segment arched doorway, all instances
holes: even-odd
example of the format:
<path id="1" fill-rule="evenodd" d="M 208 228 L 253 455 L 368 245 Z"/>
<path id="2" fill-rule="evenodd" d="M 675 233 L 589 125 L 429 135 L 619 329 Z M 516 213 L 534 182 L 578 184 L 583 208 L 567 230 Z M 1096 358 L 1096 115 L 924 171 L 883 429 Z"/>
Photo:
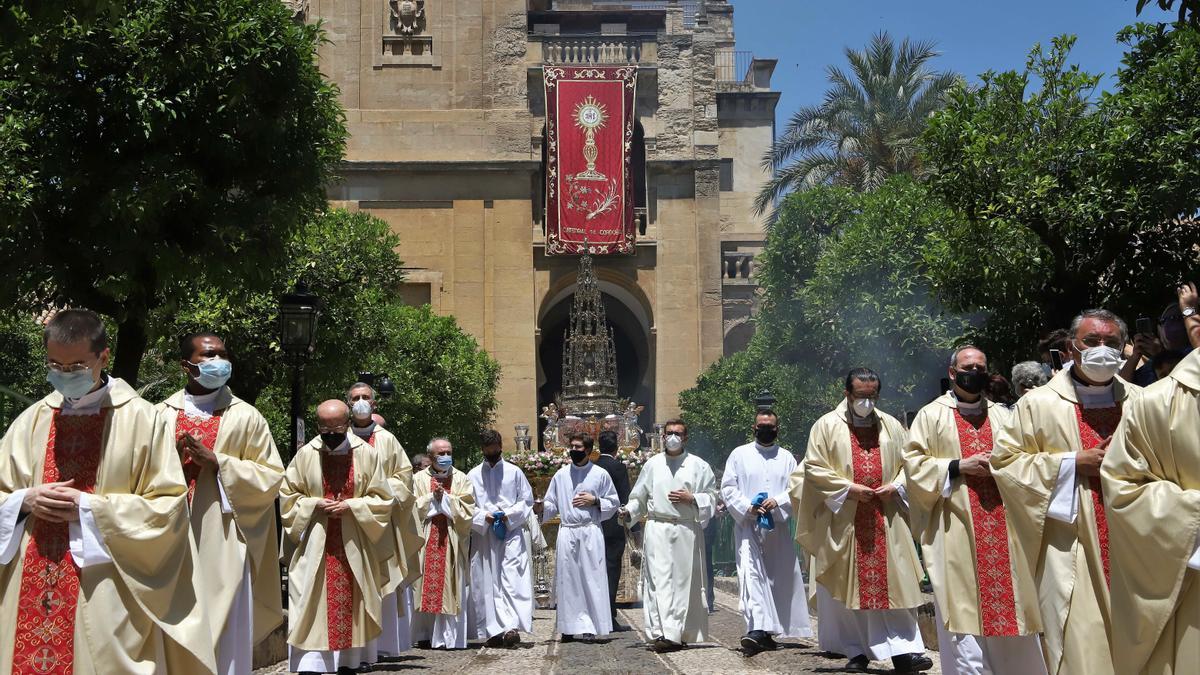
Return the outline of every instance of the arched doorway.
<path id="1" fill-rule="evenodd" d="M 651 329 L 653 324 L 644 297 L 621 284 L 602 278 L 598 281 L 608 323 L 612 327 L 617 365 L 618 395 L 645 407 L 639 417 L 639 425 L 646 431 L 651 431 L 655 420 L 654 401 L 654 352 Z M 562 352 L 576 285 L 571 283 L 549 295 L 543 303 L 539 318 L 540 340 L 538 346 L 538 410 L 551 403 L 562 389 Z M 539 439 L 546 423 L 539 418 Z"/>

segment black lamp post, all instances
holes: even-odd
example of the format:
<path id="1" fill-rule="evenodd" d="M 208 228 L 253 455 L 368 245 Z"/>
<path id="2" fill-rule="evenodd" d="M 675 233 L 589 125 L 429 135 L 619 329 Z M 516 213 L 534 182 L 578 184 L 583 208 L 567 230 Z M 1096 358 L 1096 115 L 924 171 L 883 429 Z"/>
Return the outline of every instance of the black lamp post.
<path id="1" fill-rule="evenodd" d="M 357 380 L 370 386 L 375 390 L 376 394 L 382 398 L 388 398 L 395 393 L 395 386 L 388 374 L 384 373 L 376 374 L 369 371 L 361 371 L 357 373 Z"/>
<path id="2" fill-rule="evenodd" d="M 292 293 L 285 294 L 280 301 L 280 318 L 281 346 L 293 370 L 291 401 L 291 444 L 289 456 L 294 455 L 299 445 L 299 427 L 303 415 L 302 404 L 302 373 L 307 360 L 314 350 L 316 329 L 320 312 L 320 298 L 310 293 L 304 281 L 298 281 Z"/>
<path id="3" fill-rule="evenodd" d="M 759 393 L 755 399 L 756 410 L 760 412 L 773 409 L 777 400 L 768 390 L 764 389 Z"/>

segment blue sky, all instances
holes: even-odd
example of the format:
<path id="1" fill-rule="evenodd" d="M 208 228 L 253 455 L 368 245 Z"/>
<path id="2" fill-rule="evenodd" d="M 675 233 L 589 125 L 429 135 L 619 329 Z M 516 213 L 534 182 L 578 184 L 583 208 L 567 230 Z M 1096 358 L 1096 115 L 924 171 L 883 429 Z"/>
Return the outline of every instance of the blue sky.
<path id="1" fill-rule="evenodd" d="M 1124 46 L 1116 42 L 1115 35 L 1123 27 L 1136 21 L 1135 0 L 836 0 L 733 0 L 737 49 L 751 51 L 757 56 L 779 59 L 772 86 L 783 93 L 776 115 L 780 131 L 796 108 L 819 103 L 827 87 L 825 69 L 830 63 L 845 67 L 844 47 L 864 48 L 874 33 L 885 29 L 898 40 L 904 37 L 934 40 L 942 55 L 933 62 L 935 68 L 954 70 L 973 80 L 985 70 L 1022 69 L 1029 49 L 1038 42 L 1048 45 L 1053 36 L 1071 32 L 1079 37 L 1070 58 L 1087 71 L 1107 75 L 1101 88 L 1111 88 L 1111 78 L 1119 65 Z M 1153 3 L 1143 11 L 1140 20 L 1157 21 L 1171 18 Z"/>

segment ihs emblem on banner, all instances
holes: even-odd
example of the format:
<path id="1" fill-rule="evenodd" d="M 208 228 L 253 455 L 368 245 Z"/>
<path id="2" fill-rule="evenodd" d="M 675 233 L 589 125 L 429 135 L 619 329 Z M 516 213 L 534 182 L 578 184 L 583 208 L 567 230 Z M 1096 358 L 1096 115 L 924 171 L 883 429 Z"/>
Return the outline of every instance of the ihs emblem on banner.
<path id="1" fill-rule="evenodd" d="M 603 128 L 608 118 L 608 114 L 605 106 L 601 104 L 592 96 L 588 96 L 575 107 L 575 122 L 577 127 L 585 131 L 585 142 L 583 154 L 588 166 L 585 171 L 575 174 L 574 179 L 579 180 L 606 181 L 607 177 L 602 173 L 596 171 L 595 165 L 598 154 L 598 150 L 595 140 L 595 135 L 598 130 Z"/>

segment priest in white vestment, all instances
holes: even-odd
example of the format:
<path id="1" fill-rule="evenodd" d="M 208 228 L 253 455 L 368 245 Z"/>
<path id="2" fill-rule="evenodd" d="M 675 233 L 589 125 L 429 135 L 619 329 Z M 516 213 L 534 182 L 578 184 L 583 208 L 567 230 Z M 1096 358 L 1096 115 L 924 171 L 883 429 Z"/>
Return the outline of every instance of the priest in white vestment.
<path id="1" fill-rule="evenodd" d="M 741 648 L 748 657 L 763 651 L 778 649 L 774 636 L 793 638 L 812 636 L 811 622 L 800 563 L 787 525 L 793 511 L 789 495 L 789 480 L 796 467 L 796 461 L 792 453 L 778 445 L 778 416 L 771 410 L 760 410 L 755 417 L 755 442 L 736 447 L 728 456 L 721 486 L 721 497 L 733 518 L 741 611 L 745 619 L 748 633 L 741 639 Z"/>
<path id="2" fill-rule="evenodd" d="M 555 581 L 557 606 L 557 629 L 562 635 L 561 642 L 583 641 L 587 643 L 612 631 L 612 620 L 608 591 L 605 545 L 600 523 L 616 514 L 619 507 L 619 498 L 610 475 L 589 460 L 594 441 L 587 433 L 576 433 L 569 438 L 571 464 L 560 468 L 553 476 L 542 504 L 542 523 L 560 517 L 556 549 Z"/>
<path id="3" fill-rule="evenodd" d="M 890 659 L 897 673 L 930 670 L 933 661 L 924 655 L 924 644 L 918 627 L 916 610 L 923 602 L 919 586 L 922 573 L 907 520 L 902 451 L 907 433 L 896 419 L 875 408 L 880 389 L 879 375 L 867 368 L 851 369 L 845 380 L 844 399 L 837 408 L 818 419 L 809 434 L 796 535 L 815 559 L 810 579 L 817 584 L 819 642 L 825 649 L 851 657 L 845 669 L 863 673 L 872 660 Z"/>
<path id="4" fill-rule="evenodd" d="M 990 381 L 986 354 L 971 345 L 955 349 L 948 368 L 953 389 L 921 409 L 912 423 L 904 456 L 913 530 L 923 547 L 925 565 L 935 593 L 939 652 L 943 675 L 1045 675 L 1045 666 L 1040 643 L 1040 617 L 1033 577 L 1023 558 L 1011 550 L 1007 514 L 989 467 L 995 437 L 1010 418 L 1006 407 L 987 400 L 983 394 Z"/>
<path id="5" fill-rule="evenodd" d="M 283 622 L 274 503 L 283 479 L 283 466 L 265 418 L 251 405 L 235 397 L 226 385 L 233 371 L 223 339 L 212 333 L 193 333 L 180 339 L 181 365 L 188 378 L 187 386 L 156 407 L 167 436 L 178 450 L 187 484 L 191 526 L 200 561 L 198 568 L 216 650 L 219 675 L 239 675 L 251 672 L 253 648 Z"/>
<path id="6" fill-rule="evenodd" d="M 683 420 L 673 419 L 664 424 L 664 452 L 654 456 L 643 466 L 625 507 L 621 511 L 621 520 L 637 522 L 645 515 L 646 523 L 643 531 L 641 592 L 647 634 L 653 650 L 661 653 L 675 651 L 690 643 L 703 642 L 708 632 L 708 613 L 704 595 L 705 572 L 703 528 L 713 516 L 717 501 L 717 485 L 713 471 L 707 462 L 685 451 L 687 428 Z"/>
<path id="7" fill-rule="evenodd" d="M 501 435 L 489 428 L 480 434 L 484 462 L 472 469 L 468 476 L 475 490 L 476 509 L 472 525 L 471 544 L 471 575 L 474 588 L 471 597 L 478 638 L 485 639 L 490 647 L 516 647 L 520 642 L 519 632 L 532 633 L 533 599 L 530 537 L 526 523 L 532 517 L 533 493 L 528 480 L 519 468 L 503 460 Z"/>
<path id="8" fill-rule="evenodd" d="M 465 649 L 468 641 L 468 614 L 471 593 L 470 564 L 470 533 L 476 508 L 474 488 L 467 475 L 453 467 L 453 447 L 448 439 L 436 438 L 429 442 L 427 450 L 434 463 L 414 477 L 415 509 L 422 523 L 423 546 L 420 559 L 422 575 L 414 587 L 415 613 L 412 626 L 414 642 L 421 646 L 442 649 Z"/>
<path id="9" fill-rule="evenodd" d="M 1126 382 L 1117 375 L 1128 334 L 1124 321 L 1107 310 L 1086 310 L 1071 323 L 1069 348 L 1073 364 L 1018 400 L 1011 419 L 998 434 L 990 463 L 1013 532 L 1012 549 L 1025 556 L 1027 566 L 1034 571 L 1041 613 L 1044 655 L 1050 675 L 1127 675 L 1114 669 L 1111 641 L 1108 527 L 1099 475 L 1100 465 L 1127 405 L 1141 395 L 1141 388 Z"/>
<path id="10" fill-rule="evenodd" d="M 419 552 L 421 543 L 416 520 L 413 516 L 412 466 L 403 447 L 397 438 L 383 427 L 381 416 L 375 414 L 375 390 L 367 383 L 357 382 L 347 390 L 347 404 L 351 406 L 351 432 L 377 451 L 396 500 L 392 508 L 390 533 L 384 539 L 394 552 L 387 560 L 387 581 L 382 590 L 382 626 L 377 648 L 381 657 L 395 656 L 411 648 L 411 611 L 407 610 L 404 591 L 419 574 Z"/>
<path id="11" fill-rule="evenodd" d="M 154 408 L 121 379 L 104 374 L 110 355 L 103 320 L 88 310 L 62 310 L 46 326 L 44 336 L 49 380 L 55 391 L 24 410 L 0 439 L 0 674 L 96 674 L 213 673 L 214 650 L 187 520 L 187 491 L 177 453 L 158 422 Z"/>
<path id="12" fill-rule="evenodd" d="M 288 561 L 289 604 L 288 619 L 289 669 L 293 672 L 332 673 L 377 661 L 377 640 L 381 630 L 381 592 L 386 576 L 386 555 L 393 551 L 384 543 L 394 498 L 377 451 L 349 432 L 350 418 L 348 406 L 340 400 L 328 400 L 317 406 L 318 437 L 299 449 L 287 468 L 280 494 L 282 520 L 286 537 L 284 559 Z"/>

